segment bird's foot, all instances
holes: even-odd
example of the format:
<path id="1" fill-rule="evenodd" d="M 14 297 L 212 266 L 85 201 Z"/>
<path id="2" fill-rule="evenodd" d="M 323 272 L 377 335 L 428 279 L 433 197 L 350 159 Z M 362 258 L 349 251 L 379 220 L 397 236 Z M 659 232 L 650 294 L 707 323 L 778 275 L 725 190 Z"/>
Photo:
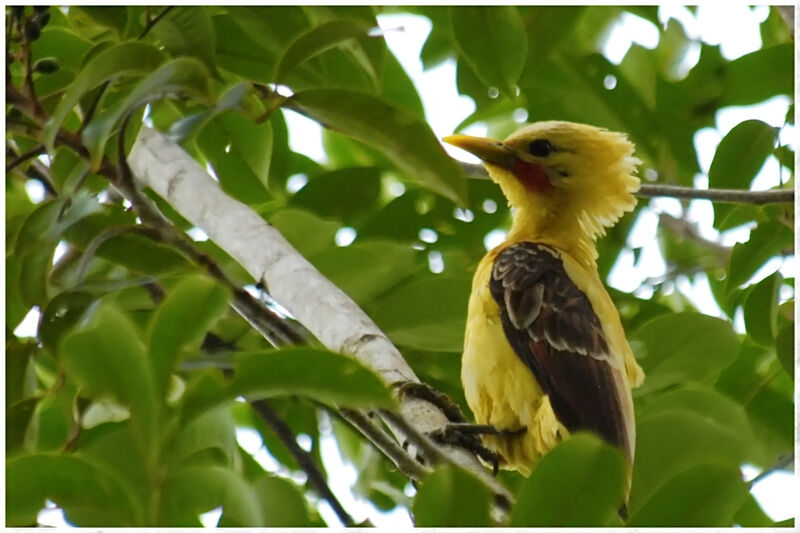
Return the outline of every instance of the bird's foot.
<path id="1" fill-rule="evenodd" d="M 461 428 L 475 426 L 474 424 L 462 423 L 455 423 L 446 425 L 440 429 L 432 432 L 428 435 L 431 439 L 440 444 L 459 446 L 479 457 L 484 461 L 492 465 L 493 475 L 497 475 L 501 458 L 497 453 L 492 451 L 485 446 L 483 444 L 478 433 L 467 431 L 462 431 Z"/>
<path id="2" fill-rule="evenodd" d="M 450 422 L 457 423 L 466 423 L 467 421 L 460 409 L 448 396 L 425 383 L 419 382 L 406 381 L 398 383 L 393 386 L 399 395 L 406 395 L 426 401 L 436 406 L 443 412 Z"/>
<path id="3" fill-rule="evenodd" d="M 512 430 L 510 429 L 501 429 L 491 425 L 487 424 L 455 423 L 447 425 L 450 430 L 472 435 L 489 435 L 506 438 L 516 437 L 522 435 L 526 432 L 526 426 L 522 426 L 521 428 Z"/>

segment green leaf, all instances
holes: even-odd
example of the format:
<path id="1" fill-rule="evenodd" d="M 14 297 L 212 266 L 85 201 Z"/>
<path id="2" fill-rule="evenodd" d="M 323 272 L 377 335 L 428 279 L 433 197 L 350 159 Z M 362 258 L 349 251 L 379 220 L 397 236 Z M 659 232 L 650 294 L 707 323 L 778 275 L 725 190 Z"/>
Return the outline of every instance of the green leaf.
<path id="1" fill-rule="evenodd" d="M 338 223 L 324 220 L 309 212 L 295 209 L 283 209 L 273 214 L 269 219 L 269 223 L 275 227 L 281 234 L 298 252 L 307 257 L 311 256 L 335 245 L 334 238 L 340 226 Z"/>
<path id="2" fill-rule="evenodd" d="M 267 181 L 272 151 L 272 130 L 269 122 L 257 124 L 239 112 L 230 110 L 221 113 L 205 124 L 197 138 L 198 147 L 212 164 L 223 188 L 237 199 L 248 204 L 262 203 L 272 198 L 267 189 Z"/>
<path id="3" fill-rule="evenodd" d="M 6 430 L 5 439 L 6 453 L 9 458 L 23 451 L 29 428 L 39 401 L 39 398 L 31 398 L 7 405 L 6 412 L 5 428 Z"/>
<path id="4" fill-rule="evenodd" d="M 794 380 L 794 323 L 790 323 L 782 326 L 778 331 L 775 342 L 778 359 L 781 365 L 790 377 Z"/>
<path id="5" fill-rule="evenodd" d="M 633 527 L 729 527 L 733 525 L 735 515 L 748 495 L 747 485 L 742 481 L 740 472 L 737 466 L 705 464 L 688 469 L 673 478 L 657 490 L 644 506 L 632 516 L 627 525 Z"/>
<path id="6" fill-rule="evenodd" d="M 127 316 L 109 304 L 101 304 L 90 316 L 61 342 L 61 357 L 68 376 L 80 384 L 86 396 L 96 398 L 109 395 L 131 408 L 132 418 L 140 444 L 145 451 L 153 451 L 156 445 L 159 404 L 155 392 L 151 367 L 137 328 Z"/>
<path id="7" fill-rule="evenodd" d="M 511 527 L 596 526 L 605 526 L 616 514 L 623 501 L 625 486 L 626 469 L 623 457 L 620 451 L 603 442 L 594 434 L 578 433 L 563 442 L 541 459 L 528 479 L 523 482 L 517 493 L 517 501 L 511 513 Z"/>
<path id="8" fill-rule="evenodd" d="M 751 182 L 763 165 L 765 160 L 773 151 L 777 129 L 759 120 L 747 120 L 734 127 L 720 142 L 717 148 L 709 170 L 709 188 L 720 188 L 749 189 Z M 724 218 L 732 209 L 731 205 L 715 204 L 714 226 L 719 229 Z"/>
<path id="9" fill-rule="evenodd" d="M 103 156 L 105 147 L 112 130 L 125 114 L 149 101 L 160 99 L 167 95 L 180 91 L 185 91 L 205 98 L 209 98 L 208 75 L 207 70 L 199 61 L 189 58 L 179 58 L 168 62 L 143 80 L 123 99 L 91 121 L 83 131 L 82 138 L 92 155 L 91 161 L 93 169 L 97 169 Z"/>
<path id="10" fill-rule="evenodd" d="M 361 305 L 370 301 L 380 294 L 390 289 L 420 269 L 420 262 L 416 251 L 409 246 L 405 246 L 389 241 L 371 241 L 369 242 L 358 242 L 346 247 L 331 247 L 310 257 L 310 260 L 321 273 Z"/>
<path id="11" fill-rule="evenodd" d="M 629 512 L 630 516 L 635 516 L 639 511 L 662 486 L 681 473 L 695 466 L 706 464 L 727 465 L 737 469 L 746 458 L 749 450 L 748 441 L 740 435 L 735 427 L 728 427 L 722 421 L 704 412 L 702 404 L 684 406 L 665 406 L 655 410 L 653 414 L 641 413 L 637 423 L 637 444 Z M 719 406 L 724 404 L 718 401 L 713 412 L 718 412 Z"/>
<path id="12" fill-rule="evenodd" d="M 758 103 L 777 95 L 791 96 L 794 90 L 793 61 L 794 44 L 790 42 L 763 48 L 735 59 L 726 65 L 722 96 L 722 105 L 750 105 Z"/>
<path id="13" fill-rule="evenodd" d="M 212 20 L 217 38 L 216 43 L 216 56 L 219 67 L 227 71 L 246 79 L 262 83 L 272 83 L 274 68 L 276 61 L 275 55 L 261 46 L 244 32 L 231 15 L 224 14 L 214 15 Z"/>
<path id="14" fill-rule="evenodd" d="M 421 278 L 412 280 L 397 287 L 373 303 L 368 311 L 377 324 L 392 340 L 400 345 L 427 350 L 442 351 L 461 351 L 463 347 L 464 326 L 471 284 L 469 278 L 437 276 L 432 274 Z"/>
<path id="15" fill-rule="evenodd" d="M 77 13 L 83 13 L 95 23 L 101 26 L 109 28 L 115 31 L 120 39 L 125 35 L 128 24 L 128 8 L 125 6 L 75 6 L 75 9 L 70 8 L 70 17 Z"/>
<path id="16" fill-rule="evenodd" d="M 684 312 L 657 317 L 641 326 L 631 337 L 631 342 L 638 361 L 644 370 L 647 377 L 642 387 L 636 390 L 636 395 L 643 395 L 676 383 L 700 382 L 713 378 L 736 359 L 740 343 L 730 323 L 720 319 L 692 312 Z"/>
<path id="17" fill-rule="evenodd" d="M 341 89 L 320 89 L 299 92 L 289 99 L 285 105 L 319 122 L 324 126 L 372 145 L 379 149 L 397 165 L 408 177 L 462 205 L 466 203 L 466 187 L 458 165 L 448 157 L 428 126 L 406 111 L 397 108 L 367 94 Z"/>
<path id="18" fill-rule="evenodd" d="M 44 507 L 45 499 L 50 499 L 65 511 L 67 519 L 79 526 L 87 527 L 144 526 L 141 508 L 126 484 L 106 470 L 83 458 L 74 455 L 34 454 L 11 459 L 6 464 L 6 524 L 13 527 L 29 527 L 35 524 L 38 511 Z"/>
<path id="19" fill-rule="evenodd" d="M 314 27 L 308 31 L 298 36 L 289 46 L 283 54 L 275 68 L 274 79 L 276 83 L 283 81 L 286 75 L 292 71 L 299 65 L 321 53 L 334 47 L 347 40 L 366 36 L 369 25 L 363 21 L 351 19 L 344 19 L 330 21 Z"/>
<path id="20" fill-rule="evenodd" d="M 783 281 L 783 277 L 779 272 L 775 272 L 754 286 L 747 299 L 744 306 L 744 319 L 747 332 L 755 341 L 765 345 L 770 345 L 774 343 L 777 332 L 777 317 L 779 298 L 779 290 Z"/>
<path id="21" fill-rule="evenodd" d="M 54 152 L 53 147 L 56 136 L 64 120 L 85 93 L 94 87 L 106 81 L 114 79 L 120 76 L 145 74 L 153 70 L 163 61 L 164 57 L 161 52 L 151 45 L 137 42 L 127 42 L 105 50 L 93 58 L 83 69 L 69 87 L 52 116 L 45 125 L 43 132 L 44 143 L 50 153 Z"/>
<path id="22" fill-rule="evenodd" d="M 780 222 L 772 221 L 759 225 L 751 231 L 748 241 L 736 244 L 731 254 L 727 270 L 726 292 L 729 293 L 749 280 L 768 259 L 780 253 L 782 249 L 791 247 L 794 237 L 792 231 Z"/>
<path id="23" fill-rule="evenodd" d="M 490 525 L 489 514 L 489 505 L 490 497 L 487 487 L 472 474 L 452 465 L 443 465 L 424 479 L 414 500 L 412 510 L 416 527 L 485 527 Z"/>
<path id="24" fill-rule="evenodd" d="M 523 21 L 515 6 L 453 6 L 451 13 L 451 19 L 453 34 L 461 56 L 467 61 L 475 72 L 487 86 L 497 88 L 510 98 L 515 99 L 517 94 L 516 85 L 524 67 L 527 49 L 527 37 Z"/>
<path id="25" fill-rule="evenodd" d="M 742 527 L 768 527 L 773 525 L 773 521 L 763 510 L 756 499 L 752 494 L 748 494 L 745 499 L 743 504 L 734 516 L 734 525 L 738 525 Z"/>
<path id="26" fill-rule="evenodd" d="M 170 121 L 169 129 L 167 136 L 177 142 L 184 143 L 189 139 L 193 138 L 196 133 L 210 120 L 221 112 L 228 110 L 242 110 L 245 99 L 251 86 L 243 81 L 228 88 L 219 98 L 215 106 L 211 109 L 191 114 L 181 118 Z"/>
<path id="27" fill-rule="evenodd" d="M 285 479 L 273 476 L 263 476 L 252 485 L 259 503 L 263 517 L 263 527 L 307 527 L 312 525 L 304 497 L 293 483 Z"/>
<path id="28" fill-rule="evenodd" d="M 166 461 L 175 468 L 197 466 L 201 463 L 205 464 L 214 463 L 218 466 L 233 467 L 239 460 L 235 428 L 229 405 L 225 404 L 207 411 L 192 420 L 182 429 L 169 450 L 169 457 Z"/>
<path id="29" fill-rule="evenodd" d="M 249 485 L 233 470 L 217 466 L 201 466 L 184 469 L 174 474 L 166 480 L 163 489 L 162 512 L 160 526 L 182 527 L 195 525 L 200 514 L 221 506 L 229 525 L 239 527 L 262 527 L 262 517 L 259 503 Z"/>
<path id="30" fill-rule="evenodd" d="M 54 243 L 42 242 L 39 247 L 28 251 L 21 258 L 19 284 L 24 305 L 29 308 L 35 305 L 41 306 L 45 305 L 48 299 L 48 287 L 47 278 L 52 266 L 54 252 L 56 247 Z"/>
<path id="31" fill-rule="evenodd" d="M 215 59 L 216 36 L 213 24 L 205 6 L 179 6 L 174 8 L 153 27 L 153 33 L 161 42 L 168 53 L 173 57 L 182 56 L 191 56 L 202 62 L 215 77 L 219 79 Z"/>
<path id="32" fill-rule="evenodd" d="M 374 167 L 355 167 L 336 170 L 316 177 L 312 179 L 290 199 L 289 205 L 309 210 L 322 217 L 331 218 L 335 217 L 345 221 L 352 220 L 365 211 L 371 208 L 377 199 L 380 191 L 380 170 Z"/>
<path id="33" fill-rule="evenodd" d="M 263 397 L 295 394 L 309 397 L 328 404 L 356 407 L 391 407 L 393 402 L 387 388 L 378 377 L 351 357 L 319 349 L 305 348 L 292 348 L 276 351 L 266 351 L 243 354 L 236 357 L 234 378 L 230 390 L 236 395 L 254 394 Z"/>
<path id="34" fill-rule="evenodd" d="M 27 218 L 19 230 L 13 252 L 20 255 L 32 251 L 46 243 L 56 244 L 64 232 L 72 226 L 100 210 L 100 204 L 94 196 L 88 193 L 82 192 L 70 198 L 64 197 L 44 202 L 38 206 Z"/>
<path id="35" fill-rule="evenodd" d="M 95 300 L 95 296 L 88 292 L 76 290 L 77 291 L 65 291 L 52 298 L 47 304 L 42 313 L 39 324 L 38 335 L 43 345 L 52 352 L 57 354 L 62 339 L 76 324 Z"/>
<path id="36" fill-rule="evenodd" d="M 157 394 L 161 397 L 166 391 L 170 374 L 179 360 L 181 349 L 194 349 L 199 346 L 208 330 L 225 310 L 231 295 L 229 290 L 205 276 L 195 275 L 183 279 L 170 292 L 168 296 L 160 305 L 153 318 L 150 329 L 149 355 L 153 369 Z"/>

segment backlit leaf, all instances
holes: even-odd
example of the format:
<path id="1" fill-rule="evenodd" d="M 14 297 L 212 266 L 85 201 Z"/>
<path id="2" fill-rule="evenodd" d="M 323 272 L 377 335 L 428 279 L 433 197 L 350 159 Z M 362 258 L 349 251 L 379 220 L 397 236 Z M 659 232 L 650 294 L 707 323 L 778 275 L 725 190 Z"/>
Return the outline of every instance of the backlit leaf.
<path id="1" fill-rule="evenodd" d="M 342 89 L 321 89 L 303 91 L 295 94 L 285 105 L 319 122 L 324 126 L 372 145 L 379 149 L 397 165 L 408 177 L 460 204 L 466 201 L 466 187 L 457 164 L 448 157 L 428 126 L 413 115 L 366 94 Z"/>

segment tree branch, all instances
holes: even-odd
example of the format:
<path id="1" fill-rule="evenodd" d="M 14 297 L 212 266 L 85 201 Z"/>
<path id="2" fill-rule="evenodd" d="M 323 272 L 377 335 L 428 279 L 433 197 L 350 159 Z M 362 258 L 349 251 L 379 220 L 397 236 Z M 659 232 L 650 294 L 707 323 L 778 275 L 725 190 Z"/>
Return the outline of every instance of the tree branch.
<path id="1" fill-rule="evenodd" d="M 310 454 L 304 450 L 298 445 L 294 434 L 291 429 L 272 408 L 265 399 L 251 401 L 250 404 L 278 437 L 308 476 L 308 480 L 320 496 L 329 503 L 339 519 L 347 528 L 355 525 L 353 518 L 347 513 L 329 487 L 325 478 L 320 471 Z"/>
<path id="2" fill-rule="evenodd" d="M 790 189 L 782 190 L 757 191 L 725 189 L 696 189 L 688 187 L 649 184 L 643 183 L 636 195 L 643 198 L 660 197 L 671 197 L 685 199 L 707 199 L 717 203 L 740 203 L 760 205 L 780 203 L 794 203 L 794 191 Z M 490 179 L 483 165 L 458 162 L 467 177 L 474 179 Z"/>
<path id="3" fill-rule="evenodd" d="M 281 234 L 247 206 L 230 198 L 194 159 L 155 130 L 143 127 L 128 158 L 130 166 L 137 178 L 167 200 L 183 216 L 205 231 L 213 241 L 221 247 L 267 288 L 273 298 L 282 305 L 321 342 L 331 350 L 353 356 L 373 371 L 389 386 L 406 381 L 419 382 L 418 378 L 397 349 L 372 321 L 350 298 L 323 276 L 285 240 Z M 431 403 L 409 396 L 398 397 L 401 419 L 406 421 L 413 435 L 394 424 L 389 427 L 401 442 L 441 429 L 448 421 L 444 413 Z M 468 451 L 454 447 L 445 447 L 447 459 L 472 471 L 500 498 L 510 502 L 512 496 Z"/>

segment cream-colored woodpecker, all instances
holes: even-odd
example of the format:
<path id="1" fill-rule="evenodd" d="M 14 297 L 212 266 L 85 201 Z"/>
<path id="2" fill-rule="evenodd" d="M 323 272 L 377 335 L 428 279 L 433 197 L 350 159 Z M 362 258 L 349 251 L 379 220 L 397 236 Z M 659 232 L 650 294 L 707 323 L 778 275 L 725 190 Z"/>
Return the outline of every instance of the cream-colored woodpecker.
<path id="1" fill-rule="evenodd" d="M 633 174 L 640 161 L 633 156 L 634 148 L 624 135 L 584 124 L 552 121 L 529 124 L 503 141 L 459 135 L 450 136 L 443 140 L 481 158 L 492 180 L 500 186 L 512 209 L 513 221 L 506 240 L 483 257 L 475 272 L 469 304 L 461 376 L 467 401 L 478 423 L 505 430 L 506 435 L 484 435 L 484 444 L 500 456 L 502 468 L 515 469 L 528 476 L 535 462 L 571 432 L 586 429 L 623 450 L 628 462 L 628 495 L 635 447 L 634 415 L 631 388 L 640 385 L 645 377 L 630 349 L 617 311 L 598 274 L 596 239 L 635 205 L 639 181 Z"/>

